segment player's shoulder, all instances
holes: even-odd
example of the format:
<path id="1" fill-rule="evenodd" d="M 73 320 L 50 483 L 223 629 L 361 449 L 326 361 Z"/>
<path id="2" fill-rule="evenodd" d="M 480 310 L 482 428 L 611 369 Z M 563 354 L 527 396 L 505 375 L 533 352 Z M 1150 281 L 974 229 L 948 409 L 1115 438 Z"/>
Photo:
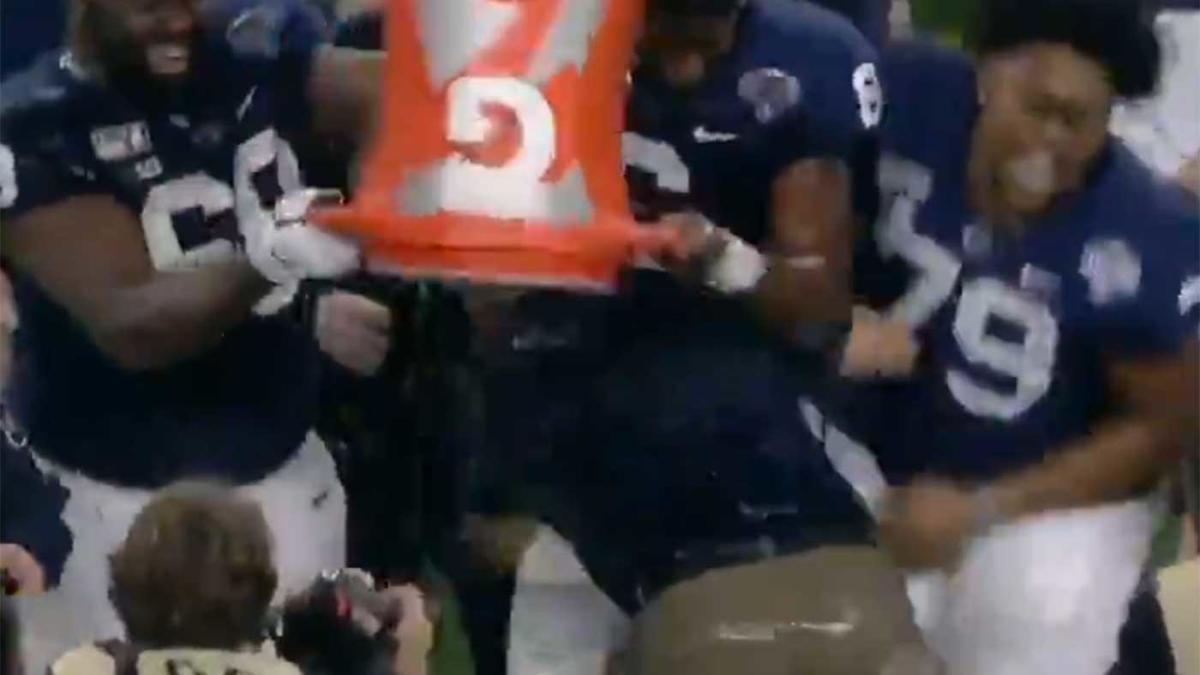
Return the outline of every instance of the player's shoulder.
<path id="1" fill-rule="evenodd" d="M 45 136 L 54 134 L 80 111 L 88 112 L 87 99 L 95 93 L 84 82 L 73 66 L 69 52 L 53 52 L 42 56 L 27 69 L 11 76 L 0 83 L 0 132 L 6 144 L 32 146 L 45 140 Z"/>
<path id="2" fill-rule="evenodd" d="M 826 53 L 832 56 L 874 55 L 876 49 L 865 36 L 845 17 L 831 10 L 806 0 L 750 0 L 750 20 L 761 34 L 774 39 L 794 53 Z"/>
<path id="3" fill-rule="evenodd" d="M 1098 194 L 1097 213 L 1102 214 L 1101 222 L 1108 228 L 1121 229 L 1155 238 L 1181 233 L 1200 237 L 1200 207 L 1194 195 L 1170 178 L 1160 174 L 1144 163 L 1121 141 L 1113 139 L 1109 150 L 1110 156 L 1097 185 Z"/>
<path id="4" fill-rule="evenodd" d="M 922 159 L 931 152 L 938 152 L 949 145 L 965 143 L 977 113 L 976 77 L 974 68 L 968 56 L 960 51 L 922 40 L 907 40 L 894 43 L 884 49 L 880 58 L 880 75 L 887 94 L 887 108 L 881 136 L 885 150 Z"/>
<path id="5" fill-rule="evenodd" d="M 1085 249 L 1096 246 L 1096 242 L 1121 241 L 1149 265 L 1194 269 L 1200 266 L 1200 208 L 1194 195 L 1167 177 L 1159 174 L 1147 166 L 1119 141 L 1114 140 L 1101 175 L 1097 176 L 1093 200 L 1086 210 L 1087 220 Z"/>
<path id="6" fill-rule="evenodd" d="M 270 63 L 291 52 L 304 51 L 328 40 L 331 31 L 324 17 L 316 7 L 301 0 L 219 0 L 203 4 L 201 21 L 205 29 L 208 55 L 237 66 L 252 66 L 258 63 Z"/>
<path id="7" fill-rule="evenodd" d="M 849 20 L 827 9 L 803 0 L 750 0 L 743 37 L 750 53 L 741 58 L 742 73 L 738 89 L 758 90 L 767 83 L 781 81 L 791 83 L 800 105 L 796 107 L 824 130 L 818 136 L 832 132 L 835 138 L 842 130 L 861 126 L 874 127 L 878 122 L 883 100 L 876 66 L 877 54 L 874 47 Z"/>
<path id="8" fill-rule="evenodd" d="M 894 41 L 882 50 L 880 61 L 881 70 L 888 84 L 897 88 L 895 96 L 903 96 L 910 93 L 916 98 L 923 98 L 923 94 L 937 87 L 951 86 L 955 92 L 974 87 L 975 73 L 970 57 L 960 50 L 945 46 L 926 39 L 914 38 Z"/>
<path id="9" fill-rule="evenodd" d="M 751 61 L 759 67 L 780 69 L 798 78 L 804 89 L 822 99 L 828 98 L 849 87 L 863 67 L 874 69 L 878 55 L 875 48 L 848 19 L 833 11 L 805 0 L 751 0 L 744 30 L 753 51 Z"/>

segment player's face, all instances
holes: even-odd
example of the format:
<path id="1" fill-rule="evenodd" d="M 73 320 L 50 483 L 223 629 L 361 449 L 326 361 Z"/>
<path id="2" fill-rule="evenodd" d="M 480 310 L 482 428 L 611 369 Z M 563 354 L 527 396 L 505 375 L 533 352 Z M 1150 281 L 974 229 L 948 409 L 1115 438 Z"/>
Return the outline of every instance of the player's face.
<path id="1" fill-rule="evenodd" d="M 99 56 L 107 66 L 125 72 L 139 73 L 166 82 L 182 79 L 190 71 L 197 28 L 196 0 L 86 0 L 84 20 L 98 46 Z"/>
<path id="2" fill-rule="evenodd" d="M 984 177 L 985 204 L 1017 218 L 1043 213 L 1059 197 L 1080 189 L 1089 169 L 1105 145 L 1110 111 L 1114 94 L 1101 65 L 1064 45 L 1038 44 L 988 58 L 980 72 L 980 92 L 983 105 L 973 149 L 972 168 Z"/>
<path id="3" fill-rule="evenodd" d="M 646 28 L 640 43 L 639 56 L 643 64 L 653 68 L 666 83 L 678 89 L 688 89 L 696 86 L 703 81 L 712 62 L 732 49 L 736 35 L 737 13 L 733 13 L 728 16 L 683 16 L 671 13 L 651 11 L 647 17 Z"/>

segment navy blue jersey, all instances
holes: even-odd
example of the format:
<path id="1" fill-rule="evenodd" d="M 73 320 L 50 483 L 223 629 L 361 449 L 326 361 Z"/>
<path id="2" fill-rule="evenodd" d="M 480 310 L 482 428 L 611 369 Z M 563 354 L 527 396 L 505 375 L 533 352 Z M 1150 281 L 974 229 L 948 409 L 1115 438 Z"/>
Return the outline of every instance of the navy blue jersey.
<path id="1" fill-rule="evenodd" d="M 870 520 L 799 415 L 798 399 L 818 386 L 819 373 L 764 337 L 739 302 L 697 302 L 693 290 L 676 287 L 666 275 L 653 281 L 672 287 L 637 294 L 619 305 L 597 298 L 538 295 L 525 303 L 537 328 L 516 328 L 513 355 L 488 363 L 488 435 L 493 460 L 511 473 L 523 472 L 536 489 L 522 491 L 540 515 L 571 539 L 584 564 L 613 599 L 632 612 L 664 587 L 702 570 L 706 556 L 753 542 L 767 542 L 782 554 L 830 544 L 864 543 L 870 540 Z M 552 325 L 544 317 L 569 313 L 578 320 Z M 537 302 L 564 305 L 561 309 L 529 306 Z M 535 352 L 532 342 L 548 343 Z"/>
<path id="2" fill-rule="evenodd" d="M 67 489 L 54 477 L 44 474 L 36 465 L 26 448 L 20 446 L 21 438 L 10 430 L 0 428 L 0 474 L 3 478 L 3 485 L 0 489 L 0 542 L 20 545 L 32 554 L 45 571 L 47 586 L 57 586 L 73 544 L 72 533 L 62 517 L 69 496 Z"/>
<path id="3" fill-rule="evenodd" d="M 769 233 L 770 184 L 784 168 L 803 158 L 835 157 L 856 164 L 870 144 L 866 142 L 882 114 L 883 99 L 872 47 L 847 20 L 826 9 L 793 0 L 749 0 L 741 19 L 733 51 L 712 64 L 707 78 L 695 91 L 683 93 L 671 89 L 647 66 L 634 71 L 623 145 L 633 199 L 653 215 L 692 208 L 750 242 L 761 242 Z"/>
<path id="4" fill-rule="evenodd" d="M 880 178 L 885 208 L 875 234 L 882 258 L 901 261 L 910 273 L 890 312 L 914 325 L 930 363 L 901 394 L 904 403 L 892 407 L 901 415 L 889 421 L 884 458 L 907 472 L 928 470 L 969 478 L 992 476 L 1033 463 L 1061 444 L 1084 435 L 1114 406 L 1105 378 L 1105 360 L 1172 353 L 1196 335 L 1196 305 L 1200 297 L 1200 222 L 1194 197 L 1157 177 L 1116 140 L 1111 140 L 1081 193 L 1066 199 L 1015 239 L 995 232 L 967 203 L 966 170 L 978 104 L 973 68 L 964 56 L 931 47 L 903 45 L 885 55 L 884 72 L 892 103 L 884 128 Z"/>
<path id="5" fill-rule="evenodd" d="M 281 193 L 302 186 L 297 162 L 281 131 L 306 122 L 305 81 L 321 29 L 306 8 L 281 1 L 219 4 L 228 15 L 204 18 L 220 28 L 209 30 L 193 57 L 194 71 L 187 85 L 172 98 L 152 102 L 105 85 L 81 69 L 67 52 L 54 53 L 3 85 L 0 158 L 3 216 L 6 220 L 77 195 L 108 194 L 141 218 L 149 258 L 157 270 L 180 270 L 240 257 L 239 223 L 267 223 L 265 212 Z M 316 354 L 310 338 L 284 316 L 252 318 L 231 332 L 211 351 L 171 368 L 137 374 L 121 370 L 102 355 L 76 321 L 29 279 L 17 274 L 14 285 L 22 321 L 12 399 L 13 409 L 41 453 L 96 477 L 115 482 L 157 485 L 194 472 L 250 481 L 275 467 L 299 444 L 313 421 L 316 396 Z"/>
<path id="6" fill-rule="evenodd" d="M 38 56 L 61 45 L 67 26 L 67 0 L 26 0 L 15 2 L 6 2 L 0 5 L 0 78 L 26 69 Z"/>
<path id="7" fill-rule="evenodd" d="M 731 546 L 764 540 L 792 549 L 868 539 L 868 517 L 804 426 L 798 412 L 797 397 L 819 385 L 820 371 L 772 342 L 738 299 L 716 297 L 678 286 L 669 276 L 640 273 L 625 294 L 613 298 L 526 305 L 539 328 L 577 349 L 548 349 L 535 367 L 520 363 L 498 381 L 493 397 L 500 427 L 492 437 L 511 450 L 557 458 L 553 480 L 566 487 L 567 523 L 552 512 L 548 518 L 571 536 L 580 555 L 608 592 L 628 608 L 636 608 L 637 590 L 651 594 L 704 566 L 689 557 L 706 559 Z M 786 0 L 751 0 L 743 12 L 732 52 L 713 64 L 700 88 L 684 94 L 671 89 L 647 66 L 634 71 L 623 146 L 631 195 L 645 217 L 692 208 L 750 242 L 767 238 L 771 181 L 793 162 L 809 158 L 840 158 L 853 163 L 880 116 L 882 102 L 872 49 L 847 20 L 817 6 Z"/>

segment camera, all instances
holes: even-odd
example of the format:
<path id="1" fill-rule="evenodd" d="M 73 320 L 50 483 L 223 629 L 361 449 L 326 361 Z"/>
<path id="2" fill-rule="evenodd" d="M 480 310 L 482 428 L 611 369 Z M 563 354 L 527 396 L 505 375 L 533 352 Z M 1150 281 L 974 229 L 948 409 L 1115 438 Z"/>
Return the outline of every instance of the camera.
<path id="1" fill-rule="evenodd" d="M 350 569 L 324 572 L 303 592 L 288 599 L 283 608 L 274 618 L 273 638 L 279 655 L 297 665 L 307 675 L 380 675 L 393 673 L 392 664 L 399 645 L 391 633 L 402 617 L 402 609 L 399 603 L 380 594 L 370 574 L 357 570 Z"/>

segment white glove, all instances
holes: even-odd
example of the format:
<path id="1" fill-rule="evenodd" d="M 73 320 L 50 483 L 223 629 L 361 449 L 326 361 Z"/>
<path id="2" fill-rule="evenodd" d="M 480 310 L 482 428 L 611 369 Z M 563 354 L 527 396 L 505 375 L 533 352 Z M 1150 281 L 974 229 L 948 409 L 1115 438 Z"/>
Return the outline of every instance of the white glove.
<path id="1" fill-rule="evenodd" d="M 273 220 L 256 229 L 255 237 L 247 237 L 246 250 L 250 262 L 263 277 L 280 286 L 306 279 L 332 279 L 347 275 L 361 268 L 361 248 L 349 239 L 329 232 L 307 221 L 308 208 L 317 200 L 327 200 L 332 196 L 341 196 L 334 191 L 306 189 L 283 195 L 277 202 Z"/>

